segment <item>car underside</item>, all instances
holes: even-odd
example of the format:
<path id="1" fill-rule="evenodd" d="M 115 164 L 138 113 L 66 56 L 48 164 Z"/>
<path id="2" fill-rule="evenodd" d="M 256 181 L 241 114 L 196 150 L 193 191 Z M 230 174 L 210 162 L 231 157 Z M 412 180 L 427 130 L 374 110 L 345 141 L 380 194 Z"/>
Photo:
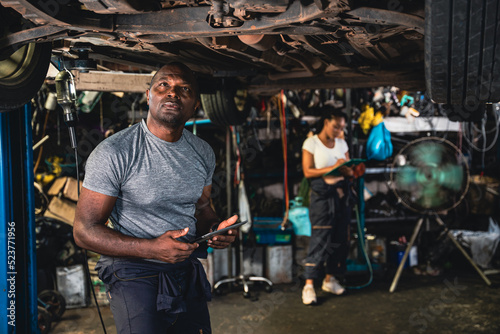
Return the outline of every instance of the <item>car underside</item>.
<path id="1" fill-rule="evenodd" d="M 157 69 L 160 64 L 179 60 L 191 67 L 199 76 L 208 80 L 230 78 L 239 80 L 251 94 L 271 94 L 280 89 L 349 88 L 393 85 L 410 90 L 431 90 L 430 94 L 436 102 L 462 105 L 466 102 L 496 102 L 500 94 L 492 76 L 499 71 L 496 53 L 499 5 L 494 1 L 484 0 L 478 11 L 483 15 L 481 48 L 491 43 L 492 51 L 481 55 L 481 63 L 456 68 L 453 53 L 461 44 L 451 45 L 448 39 L 461 32 L 453 26 L 468 21 L 464 29 L 473 34 L 475 6 L 466 1 L 426 1 L 407 0 L 369 1 L 284 0 L 268 1 L 215 0 L 207 1 L 67 0 L 0 0 L 0 12 L 4 22 L 8 22 L 0 36 L 0 61 L 5 63 L 20 45 L 50 43 L 53 56 L 71 60 L 72 68 L 87 71 L 96 60 L 105 69 L 122 69 L 124 65 L 139 72 Z M 18 72 L 1 65 L 0 79 L 4 83 Z M 461 82 L 458 88 L 453 74 L 460 71 L 459 77 L 474 80 L 474 87 Z M 479 71 L 471 78 L 471 68 L 486 65 L 491 74 Z M 466 50 L 465 54 L 457 60 L 457 64 L 470 57 L 474 50 Z M 466 34 L 464 46 L 472 48 L 472 35 Z M 479 97 L 483 87 L 488 85 L 488 92 Z M 445 68 L 447 73 L 440 74 L 439 68 Z M 466 96 L 474 96 L 474 100 L 466 101 Z M 458 15 L 465 11 L 468 15 L 464 18 Z M 442 31 L 444 40 L 437 38 Z"/>

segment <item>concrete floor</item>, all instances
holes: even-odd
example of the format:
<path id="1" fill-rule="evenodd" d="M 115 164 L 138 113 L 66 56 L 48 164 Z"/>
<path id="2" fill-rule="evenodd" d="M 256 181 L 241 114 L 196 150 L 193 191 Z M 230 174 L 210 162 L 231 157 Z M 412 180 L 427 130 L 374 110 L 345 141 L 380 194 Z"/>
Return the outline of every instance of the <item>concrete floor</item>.
<path id="1" fill-rule="evenodd" d="M 396 291 L 392 294 L 388 292 L 394 273 L 390 272 L 382 278 L 376 278 L 370 286 L 359 290 L 348 290 L 346 295 L 336 296 L 325 293 L 317 289 L 319 303 L 315 306 L 306 306 L 301 303 L 301 282 L 279 285 L 275 285 L 273 293 L 266 293 L 262 287 L 253 287 L 251 298 L 245 299 L 238 290 L 214 297 L 210 305 L 213 333 L 250 334 L 313 333 L 500 333 L 500 274 L 488 276 L 493 283 L 492 287 L 487 287 L 483 280 L 473 271 L 461 270 L 435 277 L 429 276 L 417 276 L 408 271 L 403 274 Z M 103 333 L 95 306 L 87 308 L 67 310 L 60 322 L 54 323 L 51 333 L 58 334 L 81 334 Z M 101 307 L 108 334 L 114 334 L 116 331 L 109 307 Z M 352 283 L 356 277 L 350 279 Z"/>

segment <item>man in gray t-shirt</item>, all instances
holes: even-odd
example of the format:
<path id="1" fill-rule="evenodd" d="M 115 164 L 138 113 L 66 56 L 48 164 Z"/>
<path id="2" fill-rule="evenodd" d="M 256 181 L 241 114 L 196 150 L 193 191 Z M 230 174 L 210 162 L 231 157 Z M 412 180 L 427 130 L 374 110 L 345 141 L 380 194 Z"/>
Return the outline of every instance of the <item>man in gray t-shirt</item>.
<path id="1" fill-rule="evenodd" d="M 186 241 L 194 240 L 196 231 L 195 205 L 202 194 L 203 188 L 211 185 L 213 172 L 215 167 L 215 156 L 210 146 L 204 141 L 184 129 L 180 139 L 175 142 L 165 141 L 155 136 L 148 128 L 145 120 L 117 133 L 101 143 L 92 153 L 86 163 L 86 171 L 83 187 L 89 190 L 117 198 L 110 217 L 114 229 L 124 234 L 140 238 L 155 238 L 170 230 L 176 230 L 190 227 L 187 235 L 178 239 Z"/>
<path id="2" fill-rule="evenodd" d="M 152 79 L 150 89 L 146 91 L 149 108 L 147 119 L 104 140 L 91 154 L 86 165 L 86 173 L 74 223 L 74 237 L 78 245 L 102 255 L 97 267 L 100 277 L 106 285 L 118 333 L 166 333 L 211 333 L 206 300 L 210 299 L 208 282 L 195 255 L 201 255 L 198 243 L 189 243 L 197 236 L 232 225 L 237 219 L 236 215 L 220 223 L 210 205 L 211 181 L 215 166 L 215 155 L 208 144 L 184 129 L 184 125 L 199 105 L 198 88 L 193 74 L 184 64 L 172 63 L 161 68 Z M 208 241 L 208 245 L 214 248 L 225 248 L 235 240 L 236 230 L 231 230 L 225 235 L 220 235 Z M 112 222 L 111 228 L 105 225 L 108 219 Z"/>

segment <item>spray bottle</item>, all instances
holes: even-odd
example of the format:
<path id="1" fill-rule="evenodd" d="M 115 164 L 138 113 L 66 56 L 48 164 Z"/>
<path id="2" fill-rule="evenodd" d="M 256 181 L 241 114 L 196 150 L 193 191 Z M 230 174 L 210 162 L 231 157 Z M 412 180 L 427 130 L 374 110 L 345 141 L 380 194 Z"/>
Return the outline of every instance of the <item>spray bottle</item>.
<path id="1" fill-rule="evenodd" d="M 309 217 L 309 209 L 302 205 L 302 197 L 295 197 L 295 200 L 290 200 L 289 220 L 292 222 L 293 228 L 295 235 L 311 236 L 311 225 Z"/>

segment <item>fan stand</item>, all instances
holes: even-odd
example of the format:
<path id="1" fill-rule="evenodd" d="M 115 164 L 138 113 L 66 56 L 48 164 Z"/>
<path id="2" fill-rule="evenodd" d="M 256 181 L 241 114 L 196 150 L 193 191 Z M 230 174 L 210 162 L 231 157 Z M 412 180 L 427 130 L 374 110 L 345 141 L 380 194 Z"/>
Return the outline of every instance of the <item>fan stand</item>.
<path id="1" fill-rule="evenodd" d="M 419 219 L 416 225 L 412 235 L 396 273 L 390 288 L 389 292 L 394 292 L 396 288 L 404 266 L 406 262 L 409 253 L 423 224 L 424 220 L 429 220 L 429 215 L 427 215 Z M 474 268 L 489 287 L 491 284 L 491 282 L 459 243 L 445 224 L 437 214 L 434 214 L 436 222 L 444 228 L 447 234 L 450 239 Z"/>
<path id="2" fill-rule="evenodd" d="M 243 296 L 246 298 L 250 297 L 250 293 L 249 288 L 248 281 L 254 282 L 258 281 L 267 283 L 266 288 L 267 293 L 272 291 L 273 283 L 268 279 L 264 277 L 253 276 L 251 275 L 246 277 L 243 273 L 243 247 L 242 242 L 243 238 L 241 229 L 238 229 L 239 233 L 239 237 L 240 243 L 238 248 L 239 258 L 239 270 L 240 274 L 234 277 L 230 277 L 219 281 L 214 285 L 214 290 L 216 293 L 219 291 L 219 287 L 224 284 L 229 284 L 234 283 L 236 284 L 241 283 L 243 286 Z"/>

